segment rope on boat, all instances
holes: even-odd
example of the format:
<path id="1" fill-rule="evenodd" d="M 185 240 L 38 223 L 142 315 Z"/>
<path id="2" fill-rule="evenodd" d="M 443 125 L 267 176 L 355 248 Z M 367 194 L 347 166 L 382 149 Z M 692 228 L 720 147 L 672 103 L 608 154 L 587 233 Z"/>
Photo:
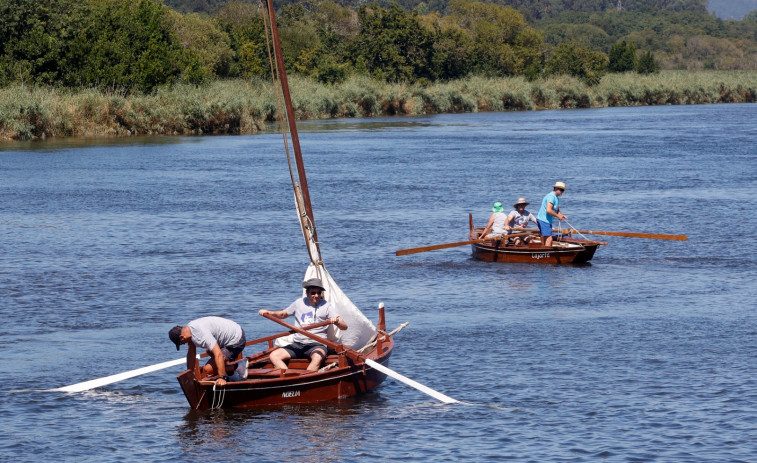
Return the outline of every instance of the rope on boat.
<path id="1" fill-rule="evenodd" d="M 392 336 L 403 329 L 404 328 L 409 325 L 409 322 L 405 322 L 393 330 L 387 335 Z"/>
<path id="2" fill-rule="evenodd" d="M 222 388 L 218 389 L 215 383 L 212 388 L 213 392 L 213 396 L 210 408 L 213 409 L 220 409 L 222 406 L 225 399 L 226 392 L 226 388 Z"/>
<path id="3" fill-rule="evenodd" d="M 333 362 L 330 364 L 326 365 L 318 370 L 320 372 L 326 371 L 336 367 L 337 365 L 338 367 L 338 362 Z"/>
<path id="4" fill-rule="evenodd" d="M 377 335 L 375 335 L 366 345 L 356 351 L 359 353 L 362 354 L 369 352 L 375 348 L 377 341 Z M 405 322 L 390 332 L 385 334 L 390 337 L 392 336 L 407 326 L 410 322 Z"/>
<path id="5" fill-rule="evenodd" d="M 568 225 L 570 228 L 568 229 L 572 232 L 574 232 L 586 240 L 590 240 L 586 236 L 581 233 L 574 227 L 570 223 L 567 219 L 565 221 Z"/>

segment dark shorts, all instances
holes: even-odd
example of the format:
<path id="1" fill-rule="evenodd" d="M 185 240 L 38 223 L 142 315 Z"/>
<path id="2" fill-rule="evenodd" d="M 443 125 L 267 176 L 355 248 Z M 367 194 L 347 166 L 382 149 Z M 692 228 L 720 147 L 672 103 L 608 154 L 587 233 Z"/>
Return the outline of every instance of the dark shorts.
<path id="1" fill-rule="evenodd" d="M 542 221 L 537 219 L 537 223 L 539 227 L 541 236 L 544 237 L 552 236 L 552 225 L 547 222 Z"/>
<path id="2" fill-rule="evenodd" d="M 226 359 L 229 361 L 236 361 L 238 356 L 242 352 L 244 348 L 246 343 L 246 339 L 244 331 L 242 331 L 242 335 L 240 340 L 235 344 L 227 346 L 221 347 L 221 351 Z"/>
<path id="3" fill-rule="evenodd" d="M 327 349 L 325 345 L 317 343 L 315 344 L 305 344 L 294 342 L 290 344 L 281 348 L 285 349 L 290 355 L 290 357 L 294 359 L 299 358 L 304 358 L 309 359 L 313 354 L 316 350 L 320 350 L 321 355 L 325 358 L 327 351 Z"/>

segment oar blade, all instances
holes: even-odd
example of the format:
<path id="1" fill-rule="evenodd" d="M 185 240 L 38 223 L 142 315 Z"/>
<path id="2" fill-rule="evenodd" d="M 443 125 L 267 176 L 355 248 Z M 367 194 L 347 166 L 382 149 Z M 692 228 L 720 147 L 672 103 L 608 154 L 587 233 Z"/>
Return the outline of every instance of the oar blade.
<path id="1" fill-rule="evenodd" d="M 390 369 L 371 359 L 365 359 L 366 364 L 377 370 L 410 386 L 444 403 L 450 404 L 451 403 L 460 403 L 459 401 L 443 394 L 404 376 Z"/>
<path id="2" fill-rule="evenodd" d="M 117 382 L 134 377 L 178 365 L 186 362 L 186 358 L 175 360 L 161 363 L 101 378 L 99 378 L 54 389 L 47 390 L 47 391 L 70 392 L 81 392 L 99 387 Z"/>
<path id="3" fill-rule="evenodd" d="M 613 236 L 640 238 L 651 239 L 670 240 L 687 241 L 687 236 L 685 235 L 660 234 L 644 233 L 619 232 L 605 231 L 577 230 L 578 233 L 589 234 Z"/>

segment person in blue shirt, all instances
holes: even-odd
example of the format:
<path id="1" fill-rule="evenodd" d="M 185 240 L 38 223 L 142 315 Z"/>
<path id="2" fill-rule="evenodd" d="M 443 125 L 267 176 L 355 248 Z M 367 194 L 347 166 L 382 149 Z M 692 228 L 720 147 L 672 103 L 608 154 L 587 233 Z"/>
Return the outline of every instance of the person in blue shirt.
<path id="1" fill-rule="evenodd" d="M 558 181 L 553 186 L 553 191 L 547 194 L 543 199 L 540 210 L 537 215 L 537 221 L 544 246 L 548 247 L 552 246 L 553 237 L 552 236 L 552 223 L 554 218 L 561 220 L 569 218 L 560 212 L 559 205 L 559 200 L 566 189 L 565 183 Z"/>

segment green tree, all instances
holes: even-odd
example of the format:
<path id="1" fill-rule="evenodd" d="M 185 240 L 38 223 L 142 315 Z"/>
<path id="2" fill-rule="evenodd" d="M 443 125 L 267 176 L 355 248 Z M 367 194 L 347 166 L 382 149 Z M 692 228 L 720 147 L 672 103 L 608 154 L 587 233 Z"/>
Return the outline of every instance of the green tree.
<path id="1" fill-rule="evenodd" d="M 599 83 L 607 68 L 607 56 L 599 52 L 595 52 L 572 43 L 564 43 L 557 47 L 547 61 L 545 68 L 545 73 L 549 75 L 559 75 L 561 74 L 574 76 L 580 79 L 589 85 L 595 85 Z"/>
<path id="2" fill-rule="evenodd" d="M 308 19 L 315 27 L 318 32 L 319 41 L 318 46 L 311 54 L 312 64 L 310 73 L 320 81 L 326 83 L 334 83 L 344 81 L 353 71 L 350 46 L 355 41 L 359 31 L 359 21 L 357 12 L 349 8 L 341 6 L 330 0 L 315 2 Z"/>
<path id="3" fill-rule="evenodd" d="M 472 52 L 474 43 L 470 34 L 457 25 L 452 25 L 444 28 L 439 28 L 436 34 L 433 46 L 432 65 L 434 75 L 438 78 L 445 80 L 462 78 L 469 74 L 473 57 Z"/>
<path id="4" fill-rule="evenodd" d="M 635 68 L 636 72 L 643 74 L 654 74 L 659 72 L 661 66 L 654 57 L 650 50 L 646 52 L 647 53 L 642 54 L 639 58 Z"/>
<path id="5" fill-rule="evenodd" d="M 116 90 L 136 90 L 147 92 L 176 80 L 185 66 L 185 55 L 173 31 L 173 24 L 168 15 L 168 8 L 152 0 L 90 0 L 84 5 L 85 13 L 69 45 L 65 60 L 65 75 L 63 81 L 70 86 L 91 86 Z"/>
<path id="6" fill-rule="evenodd" d="M 197 68 L 196 72 L 208 78 L 224 77 L 228 75 L 234 54 L 230 46 L 230 40 L 228 36 L 219 26 L 216 21 L 204 16 L 194 13 L 184 15 L 171 11 L 170 16 L 173 22 L 173 29 L 179 41 L 190 57 L 186 60 L 192 63 L 197 62 L 190 67 Z"/>
<path id="7" fill-rule="evenodd" d="M 636 51 L 636 46 L 633 41 L 628 42 L 622 40 L 611 47 L 608 54 L 609 60 L 608 68 L 610 72 L 620 73 L 635 70 L 637 62 Z"/>
<path id="8" fill-rule="evenodd" d="M 44 2 L 36 0 L 0 0 L 0 86 L 15 81 L 24 83 L 55 84 L 60 77 L 60 60 L 72 29 L 72 18 L 78 15 L 78 3 L 68 0 L 49 0 Z"/>
<path id="9" fill-rule="evenodd" d="M 268 54 L 266 43 L 265 29 L 261 13 L 255 5 L 237 2 L 230 2 L 212 16 L 220 28 L 229 37 L 229 45 L 233 53 L 232 59 L 227 73 L 227 77 L 247 77 L 269 75 Z"/>
<path id="10" fill-rule="evenodd" d="M 467 0 L 453 0 L 447 5 L 450 13 L 448 21 L 458 26 L 459 30 L 456 34 L 468 33 L 471 43 L 468 59 L 468 65 L 473 72 L 495 76 L 521 74 L 529 66 L 540 62 L 542 54 L 542 42 L 541 35 L 526 24 L 522 14 L 510 7 Z"/>
<path id="11" fill-rule="evenodd" d="M 376 77 L 390 82 L 413 81 L 423 78 L 432 79 L 431 57 L 433 44 L 431 32 L 421 24 L 417 13 L 404 11 L 395 3 L 388 9 L 362 6 L 358 12 L 360 31 L 352 45 L 354 63 Z"/>

